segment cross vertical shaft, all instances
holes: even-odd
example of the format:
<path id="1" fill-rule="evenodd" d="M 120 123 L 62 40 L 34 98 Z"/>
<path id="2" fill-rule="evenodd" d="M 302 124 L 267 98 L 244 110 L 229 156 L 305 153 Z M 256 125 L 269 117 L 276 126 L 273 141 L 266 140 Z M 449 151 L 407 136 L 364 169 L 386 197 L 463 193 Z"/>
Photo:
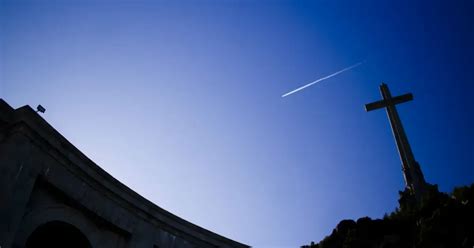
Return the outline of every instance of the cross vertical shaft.
<path id="1" fill-rule="evenodd" d="M 424 190 L 425 182 L 423 175 L 419 166 L 415 159 L 406 135 L 395 105 L 401 103 L 409 101 L 413 99 L 412 94 L 407 94 L 395 97 L 392 97 L 387 85 L 383 83 L 380 86 L 381 95 L 383 99 L 366 105 L 366 111 L 369 111 L 381 108 L 385 108 L 389 119 L 393 135 L 395 139 L 402 165 L 402 169 L 406 185 L 406 186 L 415 196 L 417 200 L 421 200 L 421 197 Z"/>

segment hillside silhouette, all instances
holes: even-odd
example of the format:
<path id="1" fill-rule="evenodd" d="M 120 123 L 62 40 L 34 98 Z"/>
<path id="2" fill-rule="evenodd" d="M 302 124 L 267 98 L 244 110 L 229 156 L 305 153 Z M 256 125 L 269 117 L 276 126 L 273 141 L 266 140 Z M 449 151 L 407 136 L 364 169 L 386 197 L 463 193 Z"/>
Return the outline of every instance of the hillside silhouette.
<path id="1" fill-rule="evenodd" d="M 352 220 L 342 220 L 332 232 L 332 233 L 317 244 L 313 242 L 308 245 L 301 246 L 301 248 L 417 248 L 474 248 L 474 184 L 456 188 L 449 194 L 439 192 L 437 185 L 428 185 L 421 203 L 417 204 L 413 196 L 408 190 L 400 191 L 399 205 L 394 212 L 387 214 L 381 219 L 372 219 L 368 217 L 360 218 L 356 221 Z"/>

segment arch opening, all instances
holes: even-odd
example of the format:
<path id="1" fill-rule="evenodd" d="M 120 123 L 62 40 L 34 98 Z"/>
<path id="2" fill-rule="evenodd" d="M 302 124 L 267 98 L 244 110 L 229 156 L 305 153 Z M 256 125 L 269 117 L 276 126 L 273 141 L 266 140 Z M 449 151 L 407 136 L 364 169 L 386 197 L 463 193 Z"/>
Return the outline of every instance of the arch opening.
<path id="1" fill-rule="evenodd" d="M 78 229 L 72 225 L 65 222 L 59 221 L 53 221 L 43 224 L 36 228 L 33 232 L 28 238 L 25 247 L 28 248 L 67 248 L 65 247 L 74 248 L 92 248 L 86 236 Z"/>

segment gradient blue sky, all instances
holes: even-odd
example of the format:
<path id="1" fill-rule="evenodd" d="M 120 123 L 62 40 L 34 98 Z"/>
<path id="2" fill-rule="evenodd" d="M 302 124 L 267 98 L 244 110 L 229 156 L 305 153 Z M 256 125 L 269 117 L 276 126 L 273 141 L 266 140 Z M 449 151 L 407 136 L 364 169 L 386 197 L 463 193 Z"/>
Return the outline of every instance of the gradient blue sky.
<path id="1" fill-rule="evenodd" d="M 456 185 L 471 184 L 474 180 L 474 107 L 472 96 L 474 89 L 474 1 L 200 1 L 0 1 L 0 96 L 16 108 L 28 104 L 34 107 L 40 103 L 47 108 L 44 118 L 83 152 L 113 176 L 158 205 L 192 222 L 233 239 L 258 247 L 294 247 L 320 240 L 331 231 L 341 219 L 367 216 L 378 219 L 397 206 L 398 193 L 404 186 L 400 164 L 385 111 L 365 113 L 363 104 L 380 99 L 378 85 L 383 81 L 388 83 L 393 95 L 412 92 L 416 100 L 399 106 L 399 111 L 414 152 L 429 182 L 439 184 L 440 190 L 449 191 Z M 365 64 L 285 98 L 281 94 L 365 59 Z"/>

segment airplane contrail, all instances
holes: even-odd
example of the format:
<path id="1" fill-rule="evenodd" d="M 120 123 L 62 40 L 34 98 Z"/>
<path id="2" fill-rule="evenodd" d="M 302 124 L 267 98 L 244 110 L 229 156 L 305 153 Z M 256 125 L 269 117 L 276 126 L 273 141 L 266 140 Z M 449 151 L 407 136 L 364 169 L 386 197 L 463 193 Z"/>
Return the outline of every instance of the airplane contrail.
<path id="1" fill-rule="evenodd" d="M 364 63 L 366 61 L 362 61 L 355 64 L 343 69 L 339 71 L 324 77 L 305 85 L 298 88 L 294 90 L 282 95 L 281 97 L 285 97 L 292 94 L 304 89 L 312 85 L 322 81 L 328 79 L 341 73 L 356 67 Z"/>

